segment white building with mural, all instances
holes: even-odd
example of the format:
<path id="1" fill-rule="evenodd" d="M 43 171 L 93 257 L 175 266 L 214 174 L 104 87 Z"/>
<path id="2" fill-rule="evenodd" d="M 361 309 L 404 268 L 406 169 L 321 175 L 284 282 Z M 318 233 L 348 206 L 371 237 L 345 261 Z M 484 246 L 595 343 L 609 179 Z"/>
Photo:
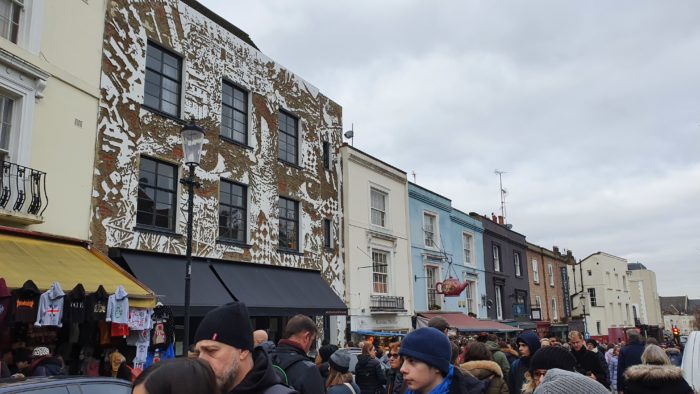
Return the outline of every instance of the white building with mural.
<path id="1" fill-rule="evenodd" d="M 405 172 L 346 144 L 341 149 L 343 176 L 343 253 L 346 264 L 346 299 L 349 311 L 349 327 L 354 339 L 361 339 L 364 334 L 387 335 L 398 332 L 406 333 L 411 327 L 411 316 L 413 312 L 412 285 L 413 277 L 410 260 L 407 178 Z"/>
<path id="2" fill-rule="evenodd" d="M 345 294 L 344 268 L 336 240 L 340 222 L 340 162 L 337 158 L 342 140 L 342 108 L 305 80 L 264 55 L 247 34 L 194 0 L 167 0 L 155 2 L 113 0 L 107 9 L 102 62 L 101 93 L 93 187 L 91 234 L 93 242 L 163 298 L 182 324 L 187 216 L 186 212 L 187 190 L 179 182 L 189 173 L 183 166 L 180 130 L 192 116 L 205 131 L 202 159 L 194 177 L 202 186 L 195 190 L 191 313 L 194 327 L 199 317 L 217 305 L 236 299 L 247 303 L 255 328 L 267 329 L 272 339 L 279 339 L 287 318 L 298 313 L 316 316 L 326 339 L 336 343 L 343 340 L 346 308 L 340 297 Z"/>
<path id="3" fill-rule="evenodd" d="M 631 311 L 631 300 L 629 288 L 629 276 L 627 264 L 627 260 L 604 252 L 597 252 L 585 258 L 576 267 L 571 267 L 570 276 L 576 282 L 572 289 L 572 295 L 579 291 L 583 285 L 583 296 L 577 295 L 572 301 L 572 315 L 578 315 L 585 313 L 587 331 L 592 337 L 609 335 L 609 330 L 634 326 L 634 322 Z"/>

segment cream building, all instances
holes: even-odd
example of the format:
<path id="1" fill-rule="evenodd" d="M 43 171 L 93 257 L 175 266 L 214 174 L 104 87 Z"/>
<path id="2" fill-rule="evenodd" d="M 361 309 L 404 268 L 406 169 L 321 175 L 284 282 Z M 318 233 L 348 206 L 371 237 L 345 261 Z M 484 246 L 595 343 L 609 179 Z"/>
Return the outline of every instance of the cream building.
<path id="1" fill-rule="evenodd" d="M 342 197 L 344 214 L 342 251 L 345 260 L 346 298 L 351 332 L 356 334 L 366 331 L 393 332 L 407 332 L 411 327 L 411 316 L 413 312 L 412 285 L 414 281 L 410 260 L 407 178 L 406 173 L 346 144 L 341 148 L 343 175 Z"/>
<path id="2" fill-rule="evenodd" d="M 629 276 L 629 288 L 631 300 L 633 321 L 635 325 L 663 326 L 664 322 L 661 312 L 655 272 L 647 269 L 643 264 L 639 263 L 628 264 Z"/>
<path id="3" fill-rule="evenodd" d="M 631 312 L 631 299 L 629 289 L 629 274 L 627 270 L 627 260 L 602 252 L 597 252 L 587 257 L 574 267 L 570 268 L 570 274 L 575 277 L 572 295 L 576 295 L 572 303 L 572 315 L 579 315 L 584 312 L 586 316 L 586 325 L 588 333 L 592 336 L 608 336 L 609 329 L 633 326 L 634 322 Z M 580 294 L 582 288 L 584 293 Z"/>
<path id="4" fill-rule="evenodd" d="M 0 225 L 10 226 L 81 239 L 89 239 L 90 207 L 98 108 L 102 42 L 104 29 L 105 1 L 0 0 L 0 61 L 3 71 L 0 75 L 0 158 L 2 165 L 0 181 Z"/>

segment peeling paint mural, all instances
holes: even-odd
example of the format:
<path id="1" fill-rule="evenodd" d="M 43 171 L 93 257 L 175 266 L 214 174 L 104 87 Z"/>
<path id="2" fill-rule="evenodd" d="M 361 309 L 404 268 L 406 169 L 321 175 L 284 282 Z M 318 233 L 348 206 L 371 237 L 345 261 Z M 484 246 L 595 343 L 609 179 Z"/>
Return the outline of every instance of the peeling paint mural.
<path id="1" fill-rule="evenodd" d="M 185 255 L 187 189 L 179 186 L 174 234 L 140 230 L 136 224 L 140 160 L 144 156 L 184 167 L 179 133 L 186 119 L 193 116 L 206 131 L 201 164 L 194 173 L 202 186 L 195 191 L 193 255 L 214 258 L 319 270 L 337 294 L 344 295 L 343 265 L 339 258 L 337 241 L 332 249 L 324 248 L 323 219 L 331 219 L 333 234 L 338 234 L 341 207 L 339 203 L 340 173 L 339 149 L 342 142 L 342 114 L 340 106 L 322 94 L 313 86 L 268 58 L 233 30 L 233 26 L 204 14 L 190 1 L 169 0 L 153 1 L 111 0 L 107 9 L 101 80 L 101 95 L 92 201 L 91 238 L 98 248 L 105 250 L 113 247 Z M 144 107 L 147 47 L 150 41 L 182 57 L 180 117 L 172 117 Z M 219 187 L 221 178 L 246 185 L 248 189 L 247 222 L 247 246 L 218 241 Z M 222 108 L 222 84 L 226 80 L 249 91 L 248 144 L 244 146 L 226 141 L 219 136 Z M 279 237 L 277 204 L 280 195 L 299 201 L 299 253 L 278 252 Z M 290 166 L 278 161 L 278 112 L 282 108 L 299 120 L 298 166 Z M 331 146 L 331 170 L 325 169 L 322 158 L 323 141 Z M 188 174 L 186 170 L 179 170 L 180 179 Z"/>

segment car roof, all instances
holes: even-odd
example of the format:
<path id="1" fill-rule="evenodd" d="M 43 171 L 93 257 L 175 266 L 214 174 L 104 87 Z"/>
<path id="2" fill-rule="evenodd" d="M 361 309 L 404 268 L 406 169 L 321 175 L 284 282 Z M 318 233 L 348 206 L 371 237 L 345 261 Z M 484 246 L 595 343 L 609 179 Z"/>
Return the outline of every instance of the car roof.
<path id="1" fill-rule="evenodd" d="M 101 384 L 110 383 L 119 385 L 130 386 L 130 382 L 125 380 L 106 377 L 65 376 L 53 376 L 49 377 L 35 377 L 16 379 L 17 378 L 0 379 L 0 393 L 7 392 L 11 392 L 10 389 L 27 388 L 25 389 L 47 386 L 75 384 L 83 384 L 87 383 L 94 384 Z"/>

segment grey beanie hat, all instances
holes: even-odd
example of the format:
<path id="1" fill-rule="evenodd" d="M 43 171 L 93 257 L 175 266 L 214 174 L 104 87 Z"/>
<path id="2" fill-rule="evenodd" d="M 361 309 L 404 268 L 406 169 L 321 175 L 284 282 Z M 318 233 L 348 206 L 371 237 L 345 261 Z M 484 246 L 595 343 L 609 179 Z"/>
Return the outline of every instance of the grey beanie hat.
<path id="1" fill-rule="evenodd" d="M 349 371 L 351 355 L 346 349 L 338 349 L 331 355 L 329 359 L 329 363 L 331 367 L 339 372 L 343 373 L 347 373 Z"/>
<path id="2" fill-rule="evenodd" d="M 547 371 L 540 385 L 535 389 L 534 394 L 567 394 L 576 393 L 599 394 L 610 394 L 609 390 L 605 388 L 602 384 L 588 377 L 578 373 L 557 369 L 552 369 Z"/>

